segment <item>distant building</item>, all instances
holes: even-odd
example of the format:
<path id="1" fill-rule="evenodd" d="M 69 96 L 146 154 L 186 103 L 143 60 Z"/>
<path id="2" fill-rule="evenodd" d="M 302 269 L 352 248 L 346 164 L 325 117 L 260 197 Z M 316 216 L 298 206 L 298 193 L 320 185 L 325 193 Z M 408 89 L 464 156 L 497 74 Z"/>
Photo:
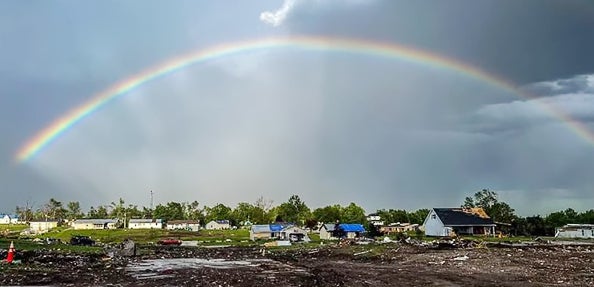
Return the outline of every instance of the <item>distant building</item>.
<path id="1" fill-rule="evenodd" d="M 465 235 L 495 235 L 495 229 L 496 225 L 490 217 L 486 214 L 482 208 L 472 208 L 468 209 L 462 208 L 433 208 L 427 216 L 424 222 L 425 236 L 442 236 Z"/>
<path id="2" fill-rule="evenodd" d="M 128 226 L 129 229 L 161 229 L 163 228 L 163 224 L 162 219 L 130 219 Z"/>
<path id="3" fill-rule="evenodd" d="M 200 221 L 198 220 L 170 220 L 172 221 L 168 221 L 166 225 L 166 229 L 171 230 L 182 230 L 195 231 L 199 231 L 200 229 Z"/>
<path id="4" fill-rule="evenodd" d="M 58 227 L 58 221 L 56 220 L 49 220 L 47 221 L 30 221 L 29 224 L 29 231 L 34 234 L 44 233 L 50 230 L 50 229 Z"/>
<path id="5" fill-rule="evenodd" d="M 279 239 L 282 240 L 287 240 L 293 242 L 310 241 L 306 231 L 303 229 L 296 226 L 287 226 L 280 231 L 280 235 Z"/>
<path id="6" fill-rule="evenodd" d="M 285 228 L 279 224 L 267 224 L 265 225 L 252 225 L 250 229 L 250 238 L 252 241 L 257 240 L 262 240 L 279 239 L 281 235 L 281 231 Z"/>
<path id="7" fill-rule="evenodd" d="M 381 226 L 379 229 L 380 232 L 384 234 L 404 233 L 405 232 L 418 230 L 419 226 L 418 224 L 404 223 L 393 223 L 386 226 Z"/>
<path id="8" fill-rule="evenodd" d="M 568 224 L 556 229 L 555 237 L 562 238 L 594 238 L 594 224 Z"/>
<path id="9" fill-rule="evenodd" d="M 374 225 L 376 226 L 380 226 L 384 225 L 384 221 L 382 220 L 380 215 L 376 213 L 371 213 L 373 214 L 369 214 L 366 218 L 369 223 Z"/>
<path id="10" fill-rule="evenodd" d="M 357 238 L 363 235 L 366 231 L 362 224 L 343 224 L 338 224 L 339 231 L 335 228 L 337 228 L 336 224 L 325 224 L 320 227 L 319 232 L 321 240 L 334 240 L 338 239 L 337 234 L 342 233 L 343 238 L 348 238 L 350 239 Z"/>
<path id="11" fill-rule="evenodd" d="M 205 229 L 210 230 L 222 230 L 229 229 L 231 228 L 230 221 L 228 220 L 215 220 L 208 222 L 205 227 Z"/>
<path id="12" fill-rule="evenodd" d="M 14 224 L 19 223 L 19 218 L 17 215 L 11 214 L 0 214 L 0 224 Z"/>
<path id="13" fill-rule="evenodd" d="M 113 229 L 117 228 L 118 221 L 114 219 L 78 219 L 69 223 L 73 229 L 78 230 L 104 229 Z"/>

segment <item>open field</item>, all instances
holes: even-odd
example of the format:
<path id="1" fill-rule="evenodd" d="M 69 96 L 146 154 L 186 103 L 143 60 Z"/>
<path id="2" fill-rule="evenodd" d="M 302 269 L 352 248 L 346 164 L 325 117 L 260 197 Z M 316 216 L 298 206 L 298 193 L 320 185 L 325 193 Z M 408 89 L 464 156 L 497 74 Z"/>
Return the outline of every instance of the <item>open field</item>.
<path id="1" fill-rule="evenodd" d="M 145 246 L 139 256 L 132 258 L 109 258 L 95 254 L 78 255 L 71 252 L 59 253 L 52 251 L 30 251 L 17 254 L 24 262 L 19 265 L 0 265 L 0 285 L 58 285 L 95 286 L 99 285 L 186 286 L 421 286 L 592 286 L 594 282 L 594 245 L 536 245 L 529 247 L 499 247 L 445 248 L 398 243 L 346 246 L 333 243 L 322 246 L 264 249 L 260 247 L 238 247 L 218 248 Z"/>
<path id="2" fill-rule="evenodd" d="M 36 237 L 45 238 L 50 237 L 59 239 L 66 242 L 74 235 L 81 235 L 88 236 L 97 241 L 103 243 L 119 243 L 126 239 L 131 239 L 139 243 L 154 243 L 161 239 L 172 238 L 189 241 L 202 241 L 206 243 L 222 241 L 229 239 L 234 243 L 249 240 L 249 231 L 244 229 L 232 230 L 201 230 L 197 232 L 178 230 L 152 229 L 124 229 L 102 230 L 79 230 L 68 229 L 64 230 L 51 231 Z"/>

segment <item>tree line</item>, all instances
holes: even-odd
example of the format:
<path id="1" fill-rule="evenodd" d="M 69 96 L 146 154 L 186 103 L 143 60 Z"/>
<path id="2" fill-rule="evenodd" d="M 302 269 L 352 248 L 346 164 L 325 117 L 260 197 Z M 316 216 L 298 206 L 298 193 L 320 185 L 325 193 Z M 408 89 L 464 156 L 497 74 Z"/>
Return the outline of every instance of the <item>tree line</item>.
<path id="1" fill-rule="evenodd" d="M 232 225 L 259 224 L 266 224 L 276 222 L 289 222 L 298 224 L 308 227 L 314 227 L 318 222 L 331 223 L 335 222 L 368 224 L 365 210 L 354 202 L 344 206 L 336 204 L 318 208 L 311 210 L 303 200 L 297 195 L 291 195 L 287 201 L 275 206 L 271 200 L 260 197 L 253 203 L 245 202 L 239 203 L 233 208 L 221 203 L 211 206 L 201 206 L 198 201 L 188 202 L 170 202 L 159 204 L 153 208 L 128 204 L 122 198 L 107 205 L 92 206 L 84 213 L 78 201 L 64 203 L 53 198 L 36 209 L 28 202 L 23 206 L 17 206 L 15 210 L 17 215 L 24 221 L 40 220 L 62 220 L 112 218 L 125 220 L 133 218 L 159 218 L 166 221 L 175 220 L 199 220 L 203 224 L 213 220 L 228 219 Z M 467 208 L 481 207 L 498 224 L 500 229 L 509 234 L 516 235 L 554 235 L 555 228 L 569 223 L 594 224 L 594 210 L 577 212 L 570 208 L 543 216 L 537 215 L 526 217 L 518 216 L 515 211 L 508 203 L 500 201 L 497 193 L 488 189 L 484 189 L 466 198 L 460 207 Z M 401 209 L 380 209 L 375 212 L 386 224 L 399 222 L 404 223 L 422 224 L 430 210 L 424 209 L 409 211 Z"/>

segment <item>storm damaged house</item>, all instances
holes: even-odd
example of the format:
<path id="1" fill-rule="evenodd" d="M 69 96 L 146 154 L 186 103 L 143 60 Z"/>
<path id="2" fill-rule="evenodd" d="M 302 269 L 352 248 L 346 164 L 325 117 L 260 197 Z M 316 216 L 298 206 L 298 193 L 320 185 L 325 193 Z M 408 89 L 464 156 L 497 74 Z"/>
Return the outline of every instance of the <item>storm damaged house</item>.
<path id="1" fill-rule="evenodd" d="M 492 219 L 486 214 L 482 208 L 433 208 L 429 213 L 426 218 L 423 225 L 425 229 L 425 236 L 443 236 L 466 235 L 487 235 L 494 236 L 496 225 Z"/>
<path id="2" fill-rule="evenodd" d="M 594 224 L 568 224 L 556 229 L 555 237 L 562 238 L 594 238 Z"/>

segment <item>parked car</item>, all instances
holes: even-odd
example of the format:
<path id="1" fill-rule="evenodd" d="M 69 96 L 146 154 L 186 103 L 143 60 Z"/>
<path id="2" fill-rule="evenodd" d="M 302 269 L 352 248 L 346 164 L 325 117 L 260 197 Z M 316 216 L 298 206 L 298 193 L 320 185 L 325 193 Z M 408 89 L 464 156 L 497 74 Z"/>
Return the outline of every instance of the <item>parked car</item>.
<path id="1" fill-rule="evenodd" d="M 87 236 L 73 236 L 70 241 L 71 246 L 72 245 L 91 246 L 95 244 L 95 241 L 90 238 Z"/>
<path id="2" fill-rule="evenodd" d="M 176 245 L 178 246 L 182 244 L 182 241 L 177 239 L 162 239 L 157 242 L 157 244 L 162 245 Z"/>

